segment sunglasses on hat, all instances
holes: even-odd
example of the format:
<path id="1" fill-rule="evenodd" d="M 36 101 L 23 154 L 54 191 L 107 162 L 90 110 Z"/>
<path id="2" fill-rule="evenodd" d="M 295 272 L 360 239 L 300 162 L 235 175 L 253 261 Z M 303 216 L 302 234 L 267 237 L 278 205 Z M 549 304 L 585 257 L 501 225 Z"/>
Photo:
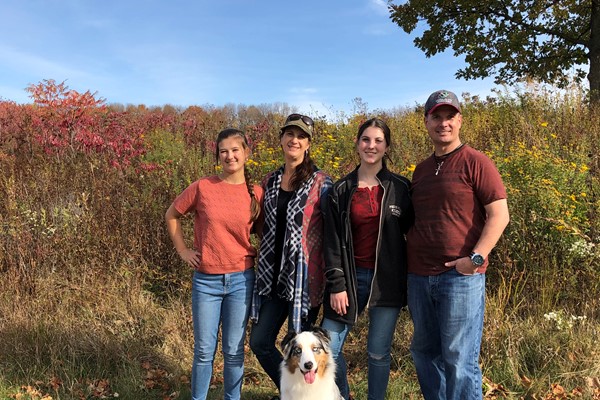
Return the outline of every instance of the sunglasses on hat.
<path id="1" fill-rule="evenodd" d="M 302 120 L 306 125 L 310 126 L 314 126 L 314 121 L 309 117 L 301 114 L 295 113 L 289 115 L 286 120 L 285 123 L 286 124 L 289 122 L 298 120 Z"/>

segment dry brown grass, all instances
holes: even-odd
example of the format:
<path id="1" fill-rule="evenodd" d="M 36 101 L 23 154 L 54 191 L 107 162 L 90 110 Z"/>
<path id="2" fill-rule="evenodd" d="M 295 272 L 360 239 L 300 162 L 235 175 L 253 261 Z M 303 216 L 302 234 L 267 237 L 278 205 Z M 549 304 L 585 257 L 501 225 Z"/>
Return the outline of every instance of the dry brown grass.
<path id="1" fill-rule="evenodd" d="M 176 257 L 164 228 L 163 214 L 175 195 L 192 179 L 207 172 L 211 165 L 198 149 L 184 149 L 181 162 L 168 173 L 144 173 L 110 168 L 92 155 L 75 154 L 60 158 L 0 151 L 0 280 L 0 398 L 41 399 L 45 393 L 55 399 L 102 398 L 116 395 L 125 399 L 187 398 L 193 341 L 190 310 L 190 272 Z M 533 202 L 515 192 L 512 205 L 513 224 L 492 257 L 481 363 L 485 377 L 487 398 L 588 399 L 599 398 L 600 264 L 598 253 L 584 260 L 571 257 L 561 243 L 573 240 L 573 233 L 550 229 L 555 225 L 538 217 L 545 211 L 540 207 L 532 214 Z M 558 144 L 548 151 L 561 160 L 589 160 L 589 182 L 587 199 L 578 197 L 577 209 L 591 217 L 577 228 L 598 245 L 598 168 L 597 144 L 600 139 L 600 117 L 579 103 L 536 95 L 535 91 L 522 94 L 521 102 L 505 99 L 490 103 L 472 98 L 465 108 L 465 137 L 472 145 L 508 159 L 511 144 L 526 143 L 525 150 L 545 144 L 549 124 Z M 394 131 L 393 169 L 410 173 L 410 166 L 431 152 L 419 112 L 402 110 L 384 114 Z M 394 342 L 390 399 L 418 399 L 419 390 L 408 348 L 412 329 L 407 311 L 401 314 Z M 366 398 L 366 321 L 364 317 L 349 337 L 345 350 L 349 362 L 350 380 L 356 398 Z M 322 143 L 324 149 L 334 148 L 343 159 L 354 160 L 351 138 L 361 118 L 349 121 L 319 122 L 321 131 L 334 132 L 337 142 Z M 275 389 L 248 350 L 244 399 L 269 400 Z M 565 314 L 588 317 L 565 329 L 543 315 L 558 310 Z M 217 355 L 212 399 L 221 398 L 222 359 Z M 334 165 L 330 153 L 322 153 L 322 162 Z M 259 167 L 268 161 L 255 155 Z M 521 163 L 534 162 L 524 153 Z M 189 238 L 191 219 L 184 223 Z M 534 172 L 545 174 L 543 163 Z M 569 205 L 569 192 L 560 200 Z M 526 184 L 515 189 L 527 191 Z M 515 177 L 505 177 L 512 185 Z M 223 120 L 222 112 L 214 117 Z"/>

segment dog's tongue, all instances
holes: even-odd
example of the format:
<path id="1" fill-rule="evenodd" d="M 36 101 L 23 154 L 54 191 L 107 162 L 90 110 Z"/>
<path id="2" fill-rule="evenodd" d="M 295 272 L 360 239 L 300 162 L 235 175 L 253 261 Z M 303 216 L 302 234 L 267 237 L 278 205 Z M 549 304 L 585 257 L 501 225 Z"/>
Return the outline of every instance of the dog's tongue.
<path id="1" fill-rule="evenodd" d="M 306 383 L 308 384 L 312 384 L 315 380 L 315 376 L 316 376 L 315 372 L 311 370 L 305 373 L 304 374 L 304 378 Z"/>

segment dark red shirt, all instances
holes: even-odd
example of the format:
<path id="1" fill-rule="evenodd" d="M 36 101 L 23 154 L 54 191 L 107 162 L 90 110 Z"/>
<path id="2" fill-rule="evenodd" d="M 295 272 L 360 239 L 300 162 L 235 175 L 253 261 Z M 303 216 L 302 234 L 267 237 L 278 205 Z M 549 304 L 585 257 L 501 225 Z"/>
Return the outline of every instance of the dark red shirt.
<path id="1" fill-rule="evenodd" d="M 454 153 L 445 158 L 438 171 L 438 164 L 433 156 L 426 159 L 418 165 L 414 172 L 412 180 L 412 198 L 415 214 L 415 223 L 407 234 L 408 256 L 408 272 L 425 276 L 436 275 L 447 271 L 452 267 L 446 267 L 444 263 L 458 258 L 468 256 L 481 236 L 486 220 L 485 206 L 497 200 L 508 198 L 500 175 L 492 161 L 484 154 L 465 145 Z M 484 274 L 487 266 L 487 261 L 477 270 Z"/>
<path id="2" fill-rule="evenodd" d="M 381 204 L 383 193 L 382 186 L 375 186 L 371 188 L 357 188 L 352 198 L 350 213 L 355 263 L 356 266 L 371 269 L 375 269 L 376 253 L 376 248 L 378 237 Z"/>

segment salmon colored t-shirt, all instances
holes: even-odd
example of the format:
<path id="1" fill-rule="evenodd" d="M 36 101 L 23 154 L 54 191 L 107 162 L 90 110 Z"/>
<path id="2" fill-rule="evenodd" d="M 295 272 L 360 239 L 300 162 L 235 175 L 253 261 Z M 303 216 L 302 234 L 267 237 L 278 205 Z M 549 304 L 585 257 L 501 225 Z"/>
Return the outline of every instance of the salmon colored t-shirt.
<path id="1" fill-rule="evenodd" d="M 246 184 L 230 184 L 223 181 L 217 176 L 198 179 L 182 192 L 174 201 L 175 208 L 183 215 L 194 210 L 194 248 L 201 253 L 198 271 L 207 274 L 223 274 L 243 271 L 254 266 L 254 262 L 257 252 L 250 242 L 250 233 L 252 225 L 250 208 L 251 200 Z M 262 201 L 263 191 L 260 186 L 254 185 L 254 192 L 258 201 Z"/>

